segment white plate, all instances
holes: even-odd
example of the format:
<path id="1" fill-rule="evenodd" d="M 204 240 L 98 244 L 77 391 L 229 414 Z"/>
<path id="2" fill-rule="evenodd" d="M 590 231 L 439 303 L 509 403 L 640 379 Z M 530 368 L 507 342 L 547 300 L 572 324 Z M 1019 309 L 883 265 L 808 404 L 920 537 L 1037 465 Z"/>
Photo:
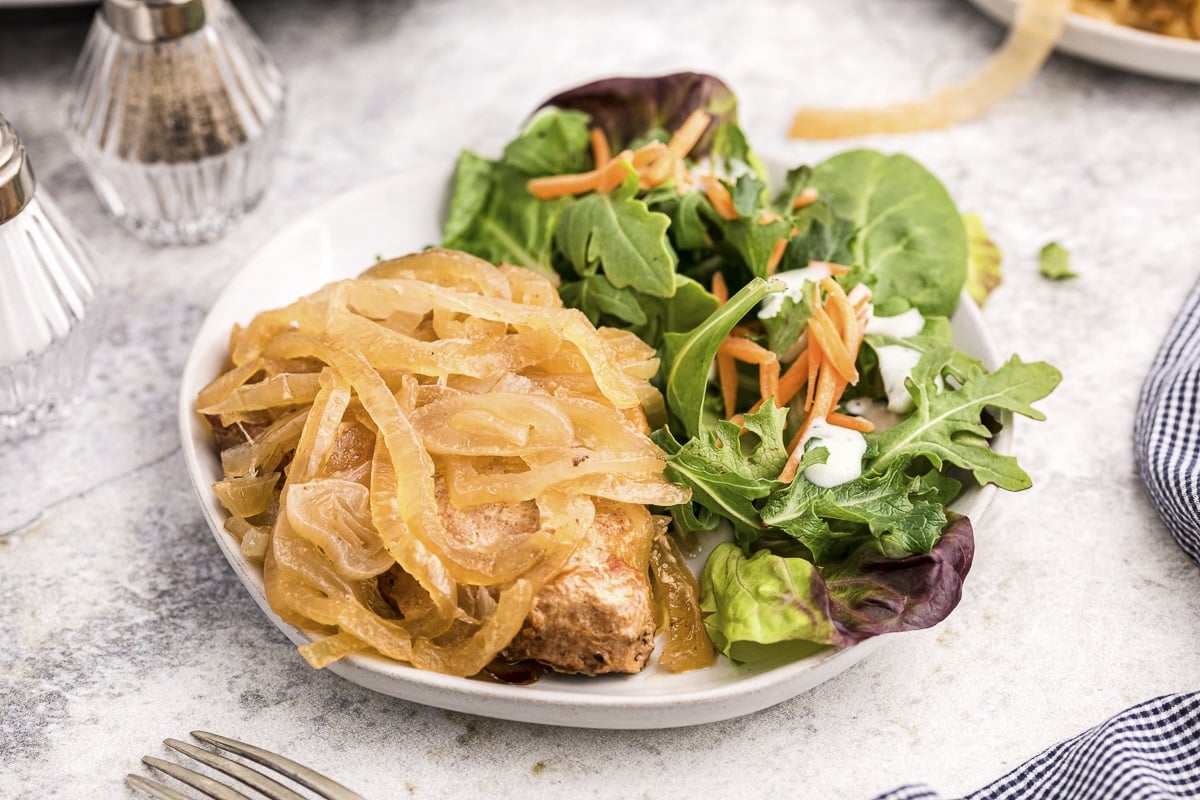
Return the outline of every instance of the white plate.
<path id="1" fill-rule="evenodd" d="M 201 327 L 183 373 L 179 399 L 180 434 L 187 467 L 211 531 L 237 575 L 267 616 L 296 644 L 307 644 L 314 636 L 279 620 L 266 603 L 260 569 L 244 560 L 237 544 L 222 528 L 225 514 L 209 486 L 221 478 L 219 461 L 206 426 L 192 410 L 197 392 L 218 374 L 226 358 L 231 325 L 247 322 L 260 310 L 285 305 L 335 279 L 354 276 L 375 262 L 377 255 L 397 256 L 437 242 L 451 166 L 445 163 L 383 179 L 344 194 L 283 229 L 258 251 L 226 286 Z M 326 668 L 371 690 L 433 706 L 499 718 L 548 724 L 602 728 L 660 728 L 699 724 L 751 713 L 790 698 L 847 669 L 877 647 L 884 638 L 876 637 L 847 650 L 828 649 L 808 659 L 786 663 L 737 666 L 722 658 L 715 667 L 686 674 L 668 674 L 651 666 L 638 675 L 594 677 L 547 675 L 531 686 L 511 686 L 426 672 L 370 655 L 353 655 Z M 981 359 L 990 370 L 1001 364 L 998 352 L 973 303 L 964 301 L 952 321 L 958 346 Z M 954 508 L 977 522 L 996 490 L 992 487 L 969 490 Z M 994 444 L 998 451 L 1010 452 L 1011 420 Z"/>
<path id="2" fill-rule="evenodd" d="M 1145 32 L 1125 26 L 1108 23 L 1081 14 L 1071 14 L 1057 48 L 1063 52 L 1099 63 L 1150 76 L 1195 82 L 1200 82 L 1200 41 L 1186 40 Z M 976 6 L 997 21 L 1008 24 L 1014 19 L 1019 0 L 969 0 Z"/>

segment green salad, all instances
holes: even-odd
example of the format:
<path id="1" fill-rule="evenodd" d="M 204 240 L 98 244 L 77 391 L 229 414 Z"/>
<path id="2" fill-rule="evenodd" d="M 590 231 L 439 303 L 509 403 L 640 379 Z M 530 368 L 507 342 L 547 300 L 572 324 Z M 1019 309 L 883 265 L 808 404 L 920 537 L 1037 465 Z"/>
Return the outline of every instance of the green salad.
<path id="1" fill-rule="evenodd" d="M 881 633 L 927 627 L 943 619 L 956 605 L 975 550 L 971 522 L 946 508 L 971 482 L 1020 491 L 1031 479 L 1014 459 L 988 446 L 1004 412 L 1042 419 L 1032 404 L 1050 393 L 1062 377 L 1054 367 L 1013 357 L 993 372 L 954 347 L 949 319 L 967 288 L 979 303 L 999 281 L 999 258 L 976 217 L 965 218 L 937 178 L 911 158 L 858 149 L 788 171 L 775 184 L 738 125 L 736 96 L 717 78 L 687 72 L 658 78 L 606 80 L 569 90 L 547 101 L 495 160 L 464 151 L 458 161 L 442 244 L 499 263 L 519 264 L 557 279 L 562 299 L 597 324 L 629 329 L 658 350 L 665 409 L 650 409 L 654 440 L 666 454 L 668 478 L 692 490 L 692 502 L 669 509 L 679 535 L 733 530 L 709 555 L 699 580 L 705 628 L 716 647 L 733 659 L 750 660 L 785 642 L 844 646 Z"/>

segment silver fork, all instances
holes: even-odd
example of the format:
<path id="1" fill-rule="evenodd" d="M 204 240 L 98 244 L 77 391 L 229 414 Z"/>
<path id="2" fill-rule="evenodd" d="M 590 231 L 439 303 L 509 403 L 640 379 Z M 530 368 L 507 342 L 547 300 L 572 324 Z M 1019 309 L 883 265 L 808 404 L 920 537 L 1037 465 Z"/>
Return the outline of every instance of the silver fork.
<path id="1" fill-rule="evenodd" d="M 326 800 L 366 800 L 362 796 L 309 768 L 287 758 L 257 747 L 209 732 L 193 731 L 190 735 L 202 742 L 258 763 L 308 788 Z M 165 739 L 165 745 L 240 782 L 273 800 L 310 800 L 289 787 L 240 762 L 176 739 Z M 156 757 L 144 756 L 143 763 L 217 800 L 251 800 L 250 796 L 199 772 Z M 134 774 L 128 774 L 125 781 L 128 785 L 158 800 L 194 800 L 190 796 L 159 782 Z"/>

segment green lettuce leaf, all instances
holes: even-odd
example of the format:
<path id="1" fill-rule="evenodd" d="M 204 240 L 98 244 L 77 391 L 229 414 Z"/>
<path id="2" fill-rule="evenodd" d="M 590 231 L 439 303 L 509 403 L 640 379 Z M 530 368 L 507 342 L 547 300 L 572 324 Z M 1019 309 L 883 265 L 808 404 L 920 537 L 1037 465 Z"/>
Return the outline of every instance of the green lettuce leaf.
<path id="1" fill-rule="evenodd" d="M 732 523 L 740 541 L 752 541 L 764 532 L 754 500 L 765 497 L 781 484 L 775 480 L 787 460 L 784 433 L 787 411 L 766 403 L 759 411 L 746 415 L 744 430 L 724 419 L 681 446 L 666 428 L 655 431 L 651 438 L 666 452 L 666 475 L 671 481 L 692 489 L 692 502 Z M 706 515 L 695 519 L 712 519 Z"/>
<path id="2" fill-rule="evenodd" d="M 604 274 L 593 273 L 579 280 L 561 284 L 559 293 L 565 305 L 582 310 L 594 325 L 612 324 L 615 319 L 623 327 L 639 328 L 646 325 L 648 321 L 647 315 L 638 300 L 638 295 L 632 291 L 615 287 Z"/>
<path id="3" fill-rule="evenodd" d="M 443 234 L 443 247 L 465 251 L 494 263 L 506 262 L 534 270 L 554 277 L 554 240 L 560 214 L 570 200 L 565 198 L 549 201 L 538 200 L 527 191 L 528 176 L 504 163 L 487 160 L 465 150 L 459 157 L 454 176 L 454 186 Z"/>
<path id="4" fill-rule="evenodd" d="M 832 644 L 843 641 L 832 618 L 828 591 L 816 567 L 802 558 L 785 558 L 762 549 L 749 557 L 736 545 L 724 542 L 714 550 L 707 560 L 701 576 L 701 608 L 704 613 L 706 629 L 715 646 L 729 657 L 737 642 L 772 644 L 795 640 Z"/>
<path id="5" fill-rule="evenodd" d="M 1024 363 L 1016 356 L 989 375 L 975 363 L 968 367 L 960 388 L 939 390 L 935 380 L 955 357 L 955 350 L 944 348 L 926 352 L 914 369 L 908 386 L 916 405 L 915 411 L 892 429 L 867 435 L 876 454 L 866 465 L 872 473 L 885 474 L 896 465 L 906 465 L 915 458 L 925 457 L 939 470 L 946 462 L 972 472 L 979 484 L 993 483 L 1004 489 L 1015 491 L 1030 487 L 1030 478 L 1013 457 L 994 452 L 988 442 L 991 432 L 981 419 L 985 409 L 1007 410 L 1039 421 L 1045 416 L 1031 405 L 1049 394 L 1061 380 L 1061 372 L 1044 362 Z"/>
<path id="6" fill-rule="evenodd" d="M 825 563 L 846 549 L 846 543 L 870 536 L 882 541 L 881 548 L 894 557 L 930 551 L 947 521 L 943 508 L 935 502 L 920 497 L 930 489 L 905 473 L 902 465 L 896 464 L 881 475 L 867 475 L 831 488 L 822 488 L 810 482 L 800 473 L 791 484 L 775 492 L 762 511 L 763 524 L 781 529 L 801 542 L 812 552 L 817 563 Z M 854 525 L 834 528 L 829 523 L 830 519 Z"/>
<path id="7" fill-rule="evenodd" d="M 583 172 L 593 167 L 589 138 L 589 121 L 587 115 L 576 111 L 562 111 L 549 109 L 535 116 L 528 122 L 519 135 L 504 148 L 504 163 L 530 177 L 536 177 Z"/>
<path id="8" fill-rule="evenodd" d="M 941 183 L 919 163 L 904 155 L 887 156 L 871 150 L 856 150 L 838 155 L 814 167 L 811 184 L 830 201 L 836 214 L 851 221 L 857 230 L 853 243 L 854 261 L 865 269 L 864 279 L 873 289 L 877 313 L 894 313 L 914 305 L 926 315 L 950 316 L 956 306 L 966 278 L 968 255 L 966 230 L 958 209 Z"/>
<path id="9" fill-rule="evenodd" d="M 746 313 L 756 306 L 767 293 L 783 287 L 770 287 L 766 281 L 756 278 L 741 289 L 701 324 L 688 333 L 665 333 L 664 338 L 663 375 L 667 404 L 673 417 L 688 437 L 696 437 L 706 426 L 703 416 L 704 400 L 707 389 L 709 371 L 721 342 Z"/>
<path id="10" fill-rule="evenodd" d="M 1059 244 L 1052 242 L 1044 246 L 1040 252 L 1039 263 L 1040 274 L 1044 277 L 1051 280 L 1063 280 L 1077 278 L 1078 274 L 1072 271 L 1070 267 L 1070 253 Z"/>
<path id="11" fill-rule="evenodd" d="M 590 193 L 579 198 L 565 207 L 559 217 L 556 243 L 577 274 L 583 277 L 595 274 L 602 267 L 607 280 L 618 289 L 629 287 L 639 292 L 659 297 L 670 297 L 675 291 L 675 255 L 666 235 L 671 218 L 650 210 L 644 202 L 633 197 L 637 190 L 637 176 L 631 169 L 624 183 L 609 194 Z"/>

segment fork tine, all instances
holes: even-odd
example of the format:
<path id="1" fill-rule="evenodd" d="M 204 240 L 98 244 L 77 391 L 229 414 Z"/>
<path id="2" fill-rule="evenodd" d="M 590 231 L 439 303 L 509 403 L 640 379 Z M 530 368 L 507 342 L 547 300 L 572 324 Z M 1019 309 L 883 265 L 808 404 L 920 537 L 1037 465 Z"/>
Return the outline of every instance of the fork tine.
<path id="1" fill-rule="evenodd" d="M 194 738 L 218 748 L 238 754 L 265 766 L 311 789 L 327 800 L 367 800 L 359 794 L 313 770 L 287 758 L 248 744 L 219 735 L 203 731 L 194 731 L 190 733 Z"/>
<path id="2" fill-rule="evenodd" d="M 127 774 L 126 779 L 127 785 L 159 800 L 192 800 L 178 791 L 157 782 L 135 774 Z"/>
<path id="3" fill-rule="evenodd" d="M 303 796 L 280 783 L 240 763 L 215 753 L 172 738 L 164 741 L 165 745 L 225 774 L 260 792 L 273 800 L 307 800 Z"/>
<path id="4" fill-rule="evenodd" d="M 247 796 L 202 774 L 162 759 L 146 755 L 142 760 L 145 764 L 166 774 L 216 800 L 250 800 Z"/>

